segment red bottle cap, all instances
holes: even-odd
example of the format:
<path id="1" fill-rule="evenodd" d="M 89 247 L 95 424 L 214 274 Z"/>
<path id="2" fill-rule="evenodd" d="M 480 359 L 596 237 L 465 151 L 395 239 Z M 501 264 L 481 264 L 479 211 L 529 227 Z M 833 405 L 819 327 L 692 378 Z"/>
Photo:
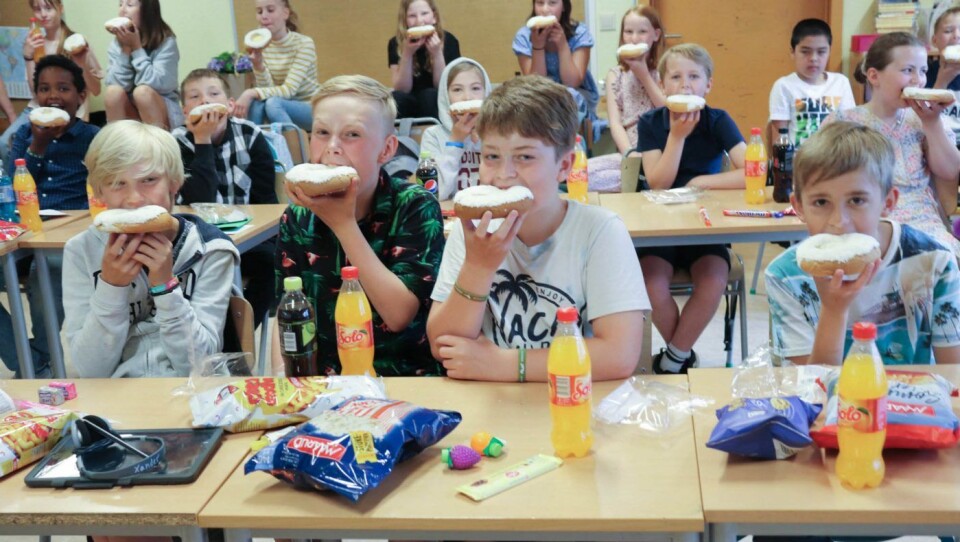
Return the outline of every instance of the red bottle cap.
<path id="1" fill-rule="evenodd" d="M 14 163 L 16 167 L 26 166 L 26 160 L 22 158 L 18 158 L 17 160 L 16 158 Z"/>
<path id="2" fill-rule="evenodd" d="M 357 280 L 359 276 L 359 272 L 357 267 L 349 266 L 342 268 L 341 273 L 343 280 Z"/>
<path id="3" fill-rule="evenodd" d="M 866 322 L 856 322 L 853 327 L 853 338 L 856 340 L 875 340 L 877 335 L 876 325 L 874 323 Z"/>
<path id="4" fill-rule="evenodd" d="M 578 318 L 578 312 L 576 308 L 571 306 L 572 307 L 562 307 L 557 310 L 557 318 L 559 322 L 566 323 L 575 323 Z"/>
<path id="5" fill-rule="evenodd" d="M 755 127 L 751 128 L 751 135 L 761 135 L 761 129 L 758 127 Z"/>

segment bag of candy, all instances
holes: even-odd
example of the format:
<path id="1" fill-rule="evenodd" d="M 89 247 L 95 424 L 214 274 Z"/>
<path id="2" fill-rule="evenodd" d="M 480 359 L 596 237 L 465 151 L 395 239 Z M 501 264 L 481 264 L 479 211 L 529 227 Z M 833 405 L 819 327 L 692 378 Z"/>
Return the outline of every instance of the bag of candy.
<path id="1" fill-rule="evenodd" d="M 279 377 L 248 378 L 221 385 L 197 394 L 190 399 L 194 427 L 224 427 L 227 432 L 242 432 L 274 428 L 303 422 L 355 395 L 379 398 L 385 398 L 384 388 L 379 380 L 366 376 L 325 376 L 318 377 L 283 378 Z"/>
<path id="2" fill-rule="evenodd" d="M 884 448 L 917 449 L 939 449 L 954 447 L 960 438 L 960 421 L 953 410 L 950 397 L 957 396 L 957 387 L 939 375 L 923 372 L 886 370 L 889 386 L 887 408 L 887 428 Z M 838 399 L 836 394 L 839 369 L 831 371 L 820 383 L 828 394 L 825 420 L 822 427 L 816 428 L 810 433 L 817 445 L 824 448 L 837 448 L 837 411 Z"/>
<path id="3" fill-rule="evenodd" d="M 245 472 L 266 471 L 280 479 L 301 487 L 333 491 L 355 502 L 368 491 L 378 486 L 392 471 L 396 463 L 402 462 L 442 439 L 457 427 L 462 418 L 458 412 L 431 410 L 405 402 L 376 398 L 354 397 L 329 410 L 325 411 L 256 453 L 245 465 Z"/>
<path id="4" fill-rule="evenodd" d="M 800 449 L 813 443 L 809 433 L 810 426 L 821 412 L 822 406 L 808 403 L 794 396 L 767 398 L 739 398 L 716 411 L 718 422 L 705 446 L 733 454 L 764 459 L 784 459 L 795 455 Z"/>
<path id="5" fill-rule="evenodd" d="M 24 467 L 44 456 L 61 438 L 68 423 L 76 419 L 76 413 L 45 405 L 23 402 L 17 410 L 0 415 L 0 477 Z"/>

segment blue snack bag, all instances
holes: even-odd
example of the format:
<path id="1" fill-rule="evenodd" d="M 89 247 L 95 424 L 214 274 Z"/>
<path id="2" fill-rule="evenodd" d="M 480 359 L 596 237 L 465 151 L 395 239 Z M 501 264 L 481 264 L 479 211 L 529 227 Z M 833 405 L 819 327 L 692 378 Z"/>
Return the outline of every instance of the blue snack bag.
<path id="1" fill-rule="evenodd" d="M 258 452 L 244 466 L 245 475 L 255 471 L 266 471 L 278 478 L 298 486 L 322 490 L 331 490 L 356 502 L 363 494 L 379 485 L 392 471 L 396 463 L 406 460 L 442 439 L 459 425 L 462 416 L 457 412 L 432 410 L 401 401 L 360 397 L 352 397 L 334 408 L 322 413 Z"/>
<path id="2" fill-rule="evenodd" d="M 795 396 L 748 399 L 737 399 L 716 411 L 718 422 L 705 446 L 741 456 L 769 459 L 783 459 L 793 456 L 802 448 L 813 443 L 809 433 L 810 426 L 822 410 L 822 406 L 807 403 Z"/>

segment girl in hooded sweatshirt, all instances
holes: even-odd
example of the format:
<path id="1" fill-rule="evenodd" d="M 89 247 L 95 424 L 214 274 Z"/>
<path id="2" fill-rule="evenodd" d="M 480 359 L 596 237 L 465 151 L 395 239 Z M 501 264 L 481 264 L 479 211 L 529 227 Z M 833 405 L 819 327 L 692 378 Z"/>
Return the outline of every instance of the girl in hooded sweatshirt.
<path id="1" fill-rule="evenodd" d="M 479 113 L 467 113 L 454 116 L 450 115 L 450 106 L 458 102 L 484 99 L 491 91 L 491 84 L 485 69 L 476 61 L 462 56 L 448 64 L 443 71 L 439 82 L 438 107 L 441 126 L 433 126 L 425 131 L 421 140 L 421 150 L 429 151 L 436 159 L 439 170 L 439 182 L 438 195 L 440 200 L 450 200 L 460 189 L 478 185 L 481 150 L 481 143 L 474 130 Z"/>

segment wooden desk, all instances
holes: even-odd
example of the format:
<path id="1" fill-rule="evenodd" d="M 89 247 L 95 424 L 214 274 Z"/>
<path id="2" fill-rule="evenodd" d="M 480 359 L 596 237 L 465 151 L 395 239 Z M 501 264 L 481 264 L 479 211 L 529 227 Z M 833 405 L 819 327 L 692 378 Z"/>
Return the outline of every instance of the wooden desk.
<path id="1" fill-rule="evenodd" d="M 810 446 L 791 459 L 776 461 L 760 461 L 736 457 L 704 446 L 717 420 L 713 412 L 697 414 L 694 419 L 698 461 L 704 512 L 713 541 L 734 542 L 737 534 L 774 535 L 864 535 L 868 536 L 933 535 L 960 535 L 960 449 L 933 451 L 898 450 L 885 452 L 886 478 L 881 487 L 871 490 L 855 491 L 842 488 L 834 473 L 836 454 Z M 716 398 L 718 408 L 731 401 L 730 386 L 733 369 L 694 369 L 689 374 L 691 392 Z M 944 375 L 954 382 L 960 381 L 960 366 L 933 366 L 913 369 L 934 371 Z M 960 409 L 960 401 L 954 399 L 954 411 Z"/>
<path id="2" fill-rule="evenodd" d="M 599 194 L 600 206 L 610 210 L 622 218 L 636 247 L 651 246 L 711 244 L 802 240 L 808 236 L 807 229 L 797 217 L 768 218 L 727 217 L 723 215 L 723 209 L 783 211 L 789 205 L 772 202 L 771 187 L 767 187 L 768 203 L 761 205 L 745 205 L 744 200 L 744 190 L 707 190 L 697 202 L 670 205 L 652 203 L 643 193 Z M 701 205 L 705 208 L 712 223 L 712 227 L 706 227 L 700 218 L 699 211 Z"/>
<path id="3" fill-rule="evenodd" d="M 463 423 L 442 442 L 398 466 L 384 484 L 353 503 L 334 494 L 299 490 L 260 471 L 246 476 L 238 468 L 200 514 L 201 527 L 224 528 L 226 541 L 239 541 L 254 536 L 275 536 L 287 538 L 385 538 L 445 540 L 620 540 L 642 533 L 682 533 L 684 538 L 697 541 L 703 525 L 691 430 L 684 428 L 673 438 L 660 441 L 647 440 L 632 426 L 596 428 L 594 450 L 587 458 L 566 460 L 561 468 L 479 503 L 455 492 L 455 488 L 540 453 L 552 454 L 546 385 L 463 382 L 440 378 L 386 378 L 387 395 L 434 408 L 457 410 L 463 414 Z M 440 462 L 441 448 L 468 442 L 472 434 L 483 429 L 508 441 L 505 455 L 495 459 L 484 458 L 478 467 L 465 471 L 452 471 Z M 594 401 L 598 402 L 620 383 L 595 383 Z M 683 376 L 663 379 L 674 384 L 683 383 Z"/>
<path id="4" fill-rule="evenodd" d="M 198 542 L 204 539 L 198 520 L 199 512 L 244 458 L 251 442 L 260 436 L 259 431 L 226 436 L 220 448 L 195 483 L 185 485 L 141 486 L 103 490 L 28 488 L 23 481 L 32 467 L 28 466 L 0 480 L 0 535 L 54 535 L 71 534 L 108 535 L 174 535 Z M 171 396 L 170 391 L 187 380 L 141 378 L 137 379 L 75 379 L 78 398 L 63 404 L 68 408 L 105 417 L 119 430 L 190 427 L 191 418 L 187 396 Z M 37 400 L 37 388 L 46 381 L 2 381 L 5 391 L 15 398 Z"/>
<path id="5" fill-rule="evenodd" d="M 28 379 L 34 377 L 33 361 L 26 328 L 26 320 L 19 289 L 19 278 L 16 267 L 16 261 L 29 255 L 32 251 L 24 248 L 24 244 L 39 235 L 28 232 L 0 248 L 0 255 L 2 255 L 4 272 L 21 376 Z M 55 305 L 46 303 L 53 298 L 46 258 L 36 258 L 41 299 L 43 303 L 44 325 L 47 333 L 49 350 L 54 367 L 63 366 L 59 337 L 59 327 Z M 65 216 L 49 219 L 43 222 L 44 233 L 67 227 L 89 215 L 86 210 L 66 211 Z"/>

